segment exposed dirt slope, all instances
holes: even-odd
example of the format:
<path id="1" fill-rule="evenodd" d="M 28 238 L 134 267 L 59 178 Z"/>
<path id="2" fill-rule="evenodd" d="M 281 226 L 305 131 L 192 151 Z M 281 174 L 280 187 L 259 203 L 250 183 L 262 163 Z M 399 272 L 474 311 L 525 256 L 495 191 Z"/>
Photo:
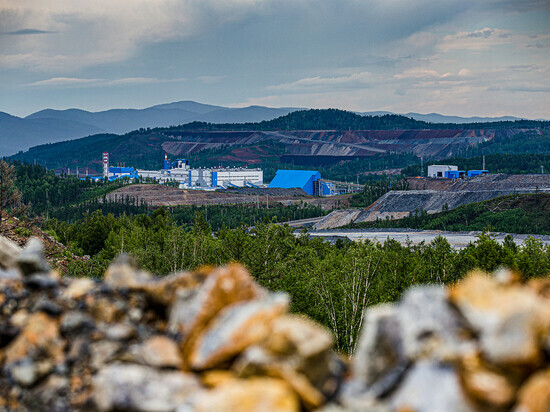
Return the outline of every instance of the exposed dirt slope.
<path id="1" fill-rule="evenodd" d="M 335 156 L 371 156 L 386 152 L 410 152 L 421 156 L 448 157 L 469 146 L 492 140 L 511 137 L 527 130 L 521 129 L 458 130 L 369 130 L 339 131 L 335 130 L 313 131 L 304 130 L 275 132 L 245 131 L 237 132 L 231 131 L 222 132 L 192 131 L 181 132 L 178 136 L 170 135 L 166 137 L 179 140 L 162 143 L 162 148 L 172 155 L 183 156 L 199 152 L 201 150 L 219 148 L 223 146 L 248 145 L 254 145 L 266 140 L 274 140 L 285 144 L 290 155 Z"/>

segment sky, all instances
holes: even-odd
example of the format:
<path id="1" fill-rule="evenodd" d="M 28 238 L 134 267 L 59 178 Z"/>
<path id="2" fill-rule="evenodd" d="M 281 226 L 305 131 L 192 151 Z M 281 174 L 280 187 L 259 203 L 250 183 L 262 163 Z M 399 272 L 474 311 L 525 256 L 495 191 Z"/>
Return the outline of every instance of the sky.
<path id="1" fill-rule="evenodd" d="M 65 109 L 73 107 L 95 111 L 117 108 L 139 108 L 181 100 L 236 107 L 255 105 L 282 107 L 338 108 L 356 111 L 378 111 L 436 113 L 464 116 L 512 116 L 550 119 L 550 0 L 141 0 L 0 0 L 0 110 L 18 116 L 25 116 L 45 108 Z"/>

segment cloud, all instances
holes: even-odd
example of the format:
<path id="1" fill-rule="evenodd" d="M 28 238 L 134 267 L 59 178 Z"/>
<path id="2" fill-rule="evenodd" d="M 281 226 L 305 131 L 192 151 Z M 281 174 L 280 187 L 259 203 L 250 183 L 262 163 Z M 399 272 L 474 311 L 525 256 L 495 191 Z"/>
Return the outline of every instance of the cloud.
<path id="1" fill-rule="evenodd" d="M 303 78 L 296 81 L 276 85 L 268 86 L 267 89 L 272 90 L 291 91 L 313 89 L 338 88 L 363 87 L 368 87 L 371 80 L 372 82 L 372 76 L 369 72 L 366 71 L 343 76 L 327 77 L 316 76 L 314 77 Z"/>
<path id="2" fill-rule="evenodd" d="M 103 79 L 88 79 L 78 78 L 58 77 L 48 79 L 34 82 L 27 84 L 27 86 L 35 87 L 36 86 L 73 86 L 78 85 L 78 86 L 101 82 Z"/>
<path id="3" fill-rule="evenodd" d="M 56 32 L 34 29 L 20 29 L 20 30 L 3 33 L 0 34 L 13 35 L 25 35 L 44 34 L 49 34 L 54 33 Z"/>
<path id="4" fill-rule="evenodd" d="M 55 77 L 26 84 L 26 86 L 31 87 L 95 87 L 118 86 L 146 84 L 171 83 L 179 82 L 187 80 L 184 78 L 168 79 L 164 79 L 141 77 L 132 77 L 108 80 L 109 79 L 84 78 Z"/>
<path id="5" fill-rule="evenodd" d="M 33 40 L 10 45 L 0 55 L 0 59 L 12 68 L 23 67 L 33 70 L 70 71 L 75 69 L 108 63 L 123 61 L 134 54 L 141 46 L 169 40 L 187 38 L 210 29 L 220 24 L 230 24 L 240 20 L 249 14 L 261 11 L 264 4 L 275 0 L 116 0 L 95 0 L 91 2 L 82 0 L 60 0 L 54 1 L 28 0 L 24 2 L 17 0 L 6 0 L 0 7 L 0 31 L 20 34 L 55 33 L 46 40 L 41 36 L 30 36 Z M 24 27 L 41 27 L 43 30 L 24 29 Z"/>

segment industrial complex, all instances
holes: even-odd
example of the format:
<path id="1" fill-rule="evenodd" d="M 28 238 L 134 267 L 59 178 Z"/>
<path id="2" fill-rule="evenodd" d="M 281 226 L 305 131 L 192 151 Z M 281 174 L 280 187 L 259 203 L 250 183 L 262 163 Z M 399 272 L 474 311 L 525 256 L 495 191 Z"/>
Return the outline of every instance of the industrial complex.
<path id="1" fill-rule="evenodd" d="M 171 162 L 165 153 L 164 166 L 159 170 L 146 170 L 129 167 L 109 166 L 109 155 L 105 152 L 103 156 L 103 175 L 91 179 L 106 179 L 112 181 L 124 178 L 154 181 L 163 184 L 175 184 L 182 189 L 211 190 L 227 189 L 232 187 L 273 188 L 281 188 L 285 189 L 298 188 L 310 195 L 319 196 L 331 196 L 339 194 L 356 192 L 363 189 L 363 185 L 341 182 L 330 181 L 322 178 L 318 171 L 297 170 L 278 170 L 274 178 L 268 186 L 263 183 L 263 171 L 258 168 L 191 168 L 187 159 L 178 159 Z"/>

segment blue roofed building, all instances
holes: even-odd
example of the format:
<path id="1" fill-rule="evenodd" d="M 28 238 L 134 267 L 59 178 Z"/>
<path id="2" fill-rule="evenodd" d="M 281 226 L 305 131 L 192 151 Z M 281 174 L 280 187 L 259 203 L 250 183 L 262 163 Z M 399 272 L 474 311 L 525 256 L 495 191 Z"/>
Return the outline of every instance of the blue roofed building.
<path id="1" fill-rule="evenodd" d="M 300 188 L 310 195 L 319 194 L 318 191 L 314 190 L 314 183 L 321 179 L 321 174 L 317 171 L 293 170 L 278 170 L 274 178 L 268 186 L 270 188 Z"/>

